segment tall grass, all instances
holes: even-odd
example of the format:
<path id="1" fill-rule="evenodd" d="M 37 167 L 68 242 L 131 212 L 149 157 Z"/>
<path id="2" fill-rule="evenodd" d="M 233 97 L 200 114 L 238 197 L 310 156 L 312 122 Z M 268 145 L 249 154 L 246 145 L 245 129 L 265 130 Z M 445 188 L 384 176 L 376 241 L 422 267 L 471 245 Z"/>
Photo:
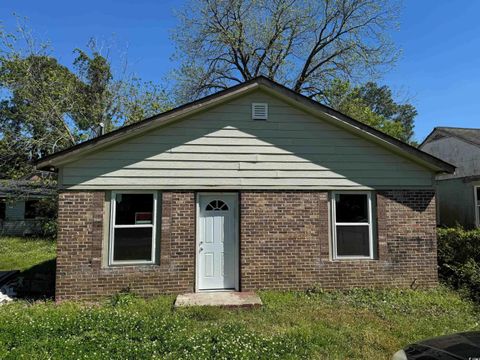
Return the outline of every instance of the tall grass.
<path id="1" fill-rule="evenodd" d="M 472 303 L 462 299 L 450 290 L 442 288 L 434 290 L 359 290 L 344 292 L 303 293 L 299 292 L 261 292 L 264 307 L 254 310 L 207 308 L 196 307 L 178 310 L 172 308 L 174 297 L 167 295 L 145 301 L 128 294 L 97 305 L 38 303 L 32 306 L 22 302 L 0 307 L 0 358 L 7 359 L 243 359 L 388 359 L 396 350 L 416 340 L 458 331 L 479 329 L 479 317 Z"/>

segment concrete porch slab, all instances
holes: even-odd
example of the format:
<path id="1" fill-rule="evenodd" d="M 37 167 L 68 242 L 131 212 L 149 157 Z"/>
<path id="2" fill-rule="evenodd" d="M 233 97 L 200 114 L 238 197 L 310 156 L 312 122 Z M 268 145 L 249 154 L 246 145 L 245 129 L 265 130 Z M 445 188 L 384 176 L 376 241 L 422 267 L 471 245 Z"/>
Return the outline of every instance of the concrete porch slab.
<path id="1" fill-rule="evenodd" d="M 229 292 L 203 292 L 178 295 L 175 302 L 174 307 L 201 306 L 238 307 L 258 307 L 262 305 L 262 302 L 259 296 L 253 292 Z"/>

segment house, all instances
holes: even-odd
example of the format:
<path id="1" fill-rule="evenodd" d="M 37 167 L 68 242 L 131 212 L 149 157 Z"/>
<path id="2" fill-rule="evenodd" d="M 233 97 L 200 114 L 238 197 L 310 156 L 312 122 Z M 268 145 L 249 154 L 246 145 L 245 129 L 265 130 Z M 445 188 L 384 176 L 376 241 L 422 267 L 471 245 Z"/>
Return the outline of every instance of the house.
<path id="1" fill-rule="evenodd" d="M 263 77 L 260 77 L 135 124 L 130 125 L 41 159 L 37 168 L 59 171 L 59 221 L 56 296 L 57 300 L 104 296 L 126 289 L 145 295 L 217 290 L 306 289 L 318 286 L 324 288 L 433 286 L 437 283 L 435 204 L 434 178 L 437 174 L 454 171 L 454 166 L 369 127 Z"/>
<path id="2" fill-rule="evenodd" d="M 467 228 L 480 227 L 480 129 L 468 128 L 436 127 L 426 138 L 420 146 L 422 150 L 456 166 L 455 174 L 438 174 L 437 179 L 438 221 L 440 225 L 454 226 L 461 225 Z"/>
<path id="3" fill-rule="evenodd" d="M 53 198 L 56 192 L 56 186 L 51 182 L 52 173 L 42 172 L 38 171 L 16 180 L 0 180 L 0 234 L 5 236 L 29 236 L 41 234 L 42 228 L 42 223 L 49 214 L 44 211 L 44 207 L 42 201 Z"/>

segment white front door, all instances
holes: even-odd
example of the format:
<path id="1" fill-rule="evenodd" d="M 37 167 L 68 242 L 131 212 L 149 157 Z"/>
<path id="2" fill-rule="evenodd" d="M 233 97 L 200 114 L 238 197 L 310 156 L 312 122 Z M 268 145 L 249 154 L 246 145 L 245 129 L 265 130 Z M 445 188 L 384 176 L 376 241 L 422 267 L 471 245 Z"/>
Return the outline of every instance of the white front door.
<path id="1" fill-rule="evenodd" d="M 197 272 L 198 290 L 209 290 L 238 289 L 237 282 L 238 274 L 237 207 L 237 194 L 215 193 L 208 194 L 199 194 L 198 201 L 197 257 Z"/>

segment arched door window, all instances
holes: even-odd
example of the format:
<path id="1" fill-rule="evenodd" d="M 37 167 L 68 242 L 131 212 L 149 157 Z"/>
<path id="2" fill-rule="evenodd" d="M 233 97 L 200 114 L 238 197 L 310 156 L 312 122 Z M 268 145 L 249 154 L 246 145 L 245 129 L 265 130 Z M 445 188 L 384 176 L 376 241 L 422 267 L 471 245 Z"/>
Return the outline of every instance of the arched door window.
<path id="1" fill-rule="evenodd" d="M 223 201 L 221 200 L 212 200 L 211 202 L 207 204 L 205 210 L 210 211 L 228 211 L 229 209 L 228 205 Z"/>

